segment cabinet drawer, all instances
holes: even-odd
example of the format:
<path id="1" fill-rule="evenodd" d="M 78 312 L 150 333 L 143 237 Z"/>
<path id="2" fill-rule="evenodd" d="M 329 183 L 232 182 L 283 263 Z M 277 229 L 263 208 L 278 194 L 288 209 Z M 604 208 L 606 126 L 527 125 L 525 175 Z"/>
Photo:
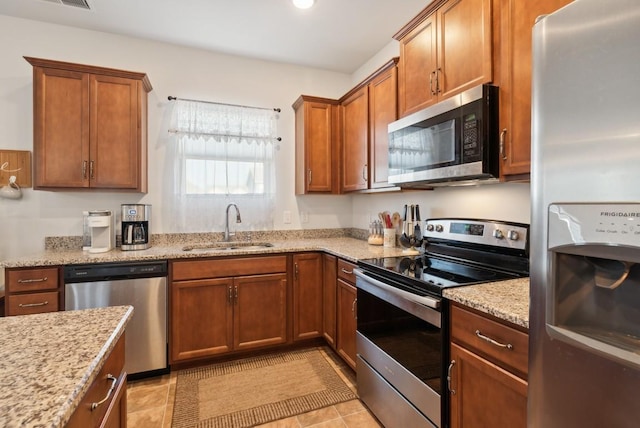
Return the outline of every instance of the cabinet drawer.
<path id="1" fill-rule="evenodd" d="M 286 272 L 287 266 L 287 256 L 272 256 L 241 258 L 198 260 L 186 261 L 177 261 L 172 264 L 172 280 L 186 280 L 211 278 L 280 273 Z"/>
<path id="2" fill-rule="evenodd" d="M 59 310 L 59 294 L 56 290 L 55 292 L 49 292 L 9 295 L 6 297 L 8 302 L 8 316 L 32 314 L 50 312 L 55 312 Z"/>
<path id="3" fill-rule="evenodd" d="M 51 268 L 21 269 L 17 270 L 7 270 L 7 287 L 8 293 L 15 293 L 45 290 L 57 290 L 58 286 L 58 268 L 53 267 Z"/>
<path id="4" fill-rule="evenodd" d="M 352 269 L 358 267 L 354 264 L 338 258 L 338 278 L 342 279 L 350 284 L 355 285 L 356 279 Z"/>
<path id="5" fill-rule="evenodd" d="M 451 311 L 451 340 L 463 345 L 503 368 L 514 371 L 519 375 L 526 379 L 528 368 L 528 334 L 475 313 L 454 305 Z"/>
<path id="6" fill-rule="evenodd" d="M 68 428 L 83 427 L 95 427 L 102 426 L 101 422 L 109 417 L 109 413 L 115 410 L 112 405 L 113 400 L 118 398 L 121 389 L 120 385 L 126 386 L 126 374 L 123 369 L 124 368 L 125 350 L 124 335 L 122 335 L 115 346 L 105 363 L 93 382 L 89 387 L 85 395 L 72 415 L 66 427 Z M 93 403 L 100 403 L 95 409 L 91 409 Z M 111 381 L 110 375 L 117 380 Z"/>

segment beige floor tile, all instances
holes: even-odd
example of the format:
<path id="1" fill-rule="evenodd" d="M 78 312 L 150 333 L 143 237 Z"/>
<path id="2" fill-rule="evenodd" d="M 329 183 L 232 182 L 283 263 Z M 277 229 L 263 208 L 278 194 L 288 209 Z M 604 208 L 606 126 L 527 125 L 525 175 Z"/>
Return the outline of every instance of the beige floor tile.
<path id="1" fill-rule="evenodd" d="M 299 422 L 302 427 L 307 427 L 315 425 L 324 422 L 341 418 L 334 406 L 330 406 L 324 408 L 313 411 L 303 414 L 297 416 Z"/>
<path id="2" fill-rule="evenodd" d="M 286 418 L 260 425 L 256 428 L 300 428 L 301 426 L 296 416 Z"/>
<path id="3" fill-rule="evenodd" d="M 340 419 L 335 419 L 317 424 L 312 425 L 307 428 L 345 428 L 346 426 L 343 420 L 339 418 Z"/>
<path id="4" fill-rule="evenodd" d="M 360 401 L 356 399 L 357 400 L 352 400 L 341 403 L 336 404 L 335 407 L 339 414 L 343 417 L 348 415 L 366 410 L 364 406 Z"/>
<path id="5" fill-rule="evenodd" d="M 161 428 L 163 425 L 163 418 L 165 410 L 164 406 L 161 407 L 151 408 L 139 411 L 127 413 L 127 426 L 133 428 Z"/>
<path id="6" fill-rule="evenodd" d="M 165 385 L 140 387 L 127 390 L 127 402 L 128 412 L 136 412 L 142 410 L 153 408 L 161 406 L 164 408 L 167 404 L 167 400 L 169 389 L 169 384 Z"/>
<path id="7" fill-rule="evenodd" d="M 344 422 L 348 428 L 366 428 L 383 427 L 368 411 L 365 410 L 349 415 L 343 417 Z"/>
<path id="8" fill-rule="evenodd" d="M 128 380 L 128 388 L 135 388 L 151 386 L 159 386 L 168 384 L 170 381 L 170 374 L 166 374 L 164 375 L 148 378 L 136 380 Z"/>

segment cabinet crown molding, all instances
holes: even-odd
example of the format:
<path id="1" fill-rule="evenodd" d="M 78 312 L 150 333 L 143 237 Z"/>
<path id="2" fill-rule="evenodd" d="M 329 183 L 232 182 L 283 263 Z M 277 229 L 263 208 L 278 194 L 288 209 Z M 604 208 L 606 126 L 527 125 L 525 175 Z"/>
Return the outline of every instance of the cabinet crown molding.
<path id="1" fill-rule="evenodd" d="M 144 89 L 147 93 L 154 89 L 153 88 L 146 73 L 129 71 L 103 67 L 58 61 L 24 56 L 23 58 L 33 66 L 39 67 L 68 70 L 73 71 L 125 78 L 140 80 Z"/>

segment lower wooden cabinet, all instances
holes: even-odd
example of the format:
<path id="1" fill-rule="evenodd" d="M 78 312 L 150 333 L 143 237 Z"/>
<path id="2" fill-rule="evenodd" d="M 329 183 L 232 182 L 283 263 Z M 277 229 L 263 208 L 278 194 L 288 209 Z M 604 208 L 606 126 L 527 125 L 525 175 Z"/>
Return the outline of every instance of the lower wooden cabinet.
<path id="1" fill-rule="evenodd" d="M 293 257 L 293 339 L 297 340 L 321 337 L 323 332 L 323 264 L 322 253 L 313 252 L 296 254 Z"/>
<path id="2" fill-rule="evenodd" d="M 337 345 L 336 349 L 338 353 L 352 369 L 356 369 L 356 306 L 357 302 L 356 295 L 356 287 L 347 283 L 339 278 L 337 288 Z"/>
<path id="3" fill-rule="evenodd" d="M 170 359 L 172 363 L 214 356 L 230 352 L 287 343 L 287 256 L 269 256 L 233 259 L 177 261 L 172 264 L 170 333 Z M 210 277 L 197 279 L 202 276 L 215 276 L 216 272 L 223 277 L 216 278 Z"/>
<path id="4" fill-rule="evenodd" d="M 99 427 L 104 428 L 125 428 L 127 424 L 127 375 L 124 370 L 125 352 L 125 336 L 122 335 L 115 346 L 98 375 L 87 391 L 84 397 L 72 415 L 66 427 L 73 428 Z"/>
<path id="5" fill-rule="evenodd" d="M 5 313 L 7 316 L 18 315 L 23 315 L 58 311 L 60 307 L 60 284 L 58 267 L 35 267 L 26 269 L 20 268 L 16 268 L 6 269 L 5 274 L 6 295 L 5 302 Z"/>
<path id="6" fill-rule="evenodd" d="M 352 369 L 356 370 L 356 335 L 357 303 L 355 281 L 355 276 L 352 270 L 357 266 L 352 263 L 339 259 L 338 264 L 337 297 L 337 337 L 336 350 L 343 359 Z"/>
<path id="7" fill-rule="evenodd" d="M 526 427 L 527 415 L 527 373 L 528 335 L 514 326 L 504 324 L 497 320 L 454 305 L 451 311 L 451 340 L 449 376 L 447 387 L 450 399 L 451 428 L 466 427 Z"/>
<path id="8" fill-rule="evenodd" d="M 337 276 L 337 257 L 329 254 L 323 254 L 323 335 L 327 343 L 334 349 L 336 348 L 336 322 Z"/>

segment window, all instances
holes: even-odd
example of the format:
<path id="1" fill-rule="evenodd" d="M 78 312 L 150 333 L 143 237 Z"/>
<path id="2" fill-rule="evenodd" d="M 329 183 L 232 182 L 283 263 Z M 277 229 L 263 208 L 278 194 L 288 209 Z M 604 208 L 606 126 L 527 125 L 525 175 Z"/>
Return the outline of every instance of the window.
<path id="1" fill-rule="evenodd" d="M 206 232 L 216 230 L 223 231 L 225 208 L 230 203 L 236 203 L 241 211 L 243 222 L 238 229 L 267 230 L 273 228 L 273 204 L 275 192 L 275 171 L 274 152 L 277 130 L 277 116 L 274 111 L 263 109 L 193 101 L 177 100 L 174 104 L 169 132 L 173 135 L 172 141 L 174 174 L 173 187 L 172 229 L 181 232 Z"/>

